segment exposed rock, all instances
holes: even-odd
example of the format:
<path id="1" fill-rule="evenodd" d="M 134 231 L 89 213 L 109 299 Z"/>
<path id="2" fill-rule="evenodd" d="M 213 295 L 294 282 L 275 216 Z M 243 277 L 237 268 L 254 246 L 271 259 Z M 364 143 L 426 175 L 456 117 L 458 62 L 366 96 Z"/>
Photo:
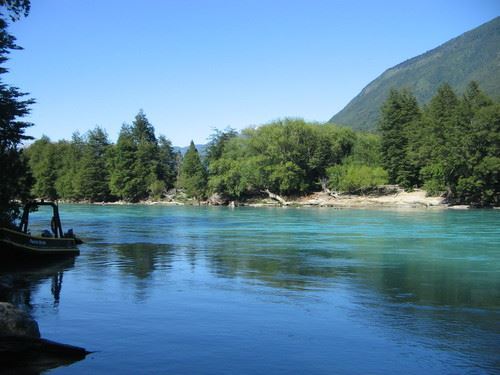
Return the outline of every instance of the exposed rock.
<path id="1" fill-rule="evenodd" d="M 31 318 L 28 314 L 18 309 L 12 304 L 4 302 L 0 302 L 0 336 L 25 336 L 39 338 L 40 334 L 39 328 L 37 322 Z"/>
<path id="2" fill-rule="evenodd" d="M 89 352 L 83 348 L 59 343 L 41 338 L 38 325 L 28 314 L 18 309 L 12 304 L 0 301 L 0 373 L 4 373 L 1 369 L 9 369 L 9 373 L 37 374 L 46 370 L 69 364 L 84 359 Z"/>
<path id="3" fill-rule="evenodd" d="M 65 366 L 84 359 L 90 353 L 82 348 L 74 346 L 62 344 L 41 338 L 22 336 L 0 336 L 0 373 L 15 374 L 38 374 L 50 369 L 56 368 L 60 366 Z M 1 369 L 7 369 L 10 371 L 4 372 Z"/>

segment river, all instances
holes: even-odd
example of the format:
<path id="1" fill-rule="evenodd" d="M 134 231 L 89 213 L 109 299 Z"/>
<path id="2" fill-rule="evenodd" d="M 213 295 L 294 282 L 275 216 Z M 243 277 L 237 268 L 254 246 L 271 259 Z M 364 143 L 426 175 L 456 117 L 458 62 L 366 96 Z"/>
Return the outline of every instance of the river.
<path id="1" fill-rule="evenodd" d="M 500 210 L 339 210 L 327 208 L 238 208 L 143 206 L 60 205 L 64 230 L 71 228 L 86 241 L 75 261 L 43 270 L 16 272 L 17 287 L 7 298 L 31 313 L 38 322 L 42 337 L 84 347 L 94 352 L 83 361 L 53 370 L 49 374 L 153 374 L 164 373 L 189 374 L 487 374 L 500 372 Z"/>

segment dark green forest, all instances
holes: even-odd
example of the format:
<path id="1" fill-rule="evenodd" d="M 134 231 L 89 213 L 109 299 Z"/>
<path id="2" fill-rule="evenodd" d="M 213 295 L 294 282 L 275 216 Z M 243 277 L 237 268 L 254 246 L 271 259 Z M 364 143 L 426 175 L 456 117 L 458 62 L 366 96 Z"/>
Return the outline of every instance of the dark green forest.
<path id="1" fill-rule="evenodd" d="M 414 95 L 408 91 L 391 90 L 382 108 L 379 129 L 382 138 L 381 149 L 382 166 L 388 171 L 389 182 L 399 184 L 405 188 L 422 187 L 430 194 L 446 194 L 450 203 L 462 203 L 480 206 L 498 206 L 500 202 L 500 104 L 494 102 L 481 91 L 477 83 L 471 82 L 459 98 L 448 84 L 441 85 L 427 106 L 420 107 Z"/>
<path id="2" fill-rule="evenodd" d="M 35 182 L 32 189 L 33 196 L 50 199 L 62 199 L 70 201 L 108 201 L 121 200 L 133 202 L 149 199 L 162 199 L 171 188 L 177 188 L 189 196 L 201 201 L 216 192 L 231 199 L 240 199 L 269 192 L 286 195 L 299 195 L 329 187 L 338 190 L 347 191 L 375 186 L 386 182 L 387 175 L 380 165 L 380 137 L 371 134 L 357 133 L 349 129 L 326 124 L 308 123 L 300 119 L 286 119 L 255 128 L 248 128 L 239 133 L 232 129 L 214 132 L 207 146 L 205 156 L 200 156 L 193 142 L 183 156 L 173 148 L 170 141 L 163 136 L 156 137 L 154 128 L 141 110 L 130 125 L 123 125 L 115 145 L 110 141 L 104 129 L 97 127 L 83 135 L 75 133 L 71 140 L 52 141 L 45 136 L 31 144 L 25 151 Z M 362 166 L 346 185 L 347 175 L 336 184 L 330 180 L 329 175 L 346 172 L 334 166 Z"/>
<path id="3" fill-rule="evenodd" d="M 406 189 L 424 188 L 430 195 L 445 195 L 451 203 L 464 203 L 479 206 L 492 206 L 500 204 L 500 105 L 486 96 L 475 82 L 471 82 L 463 95 L 459 96 L 446 84 L 441 86 L 428 105 L 422 107 L 409 90 L 391 90 L 383 106 L 377 134 L 366 133 L 330 124 L 310 123 L 300 119 L 285 119 L 237 132 L 233 129 L 215 130 L 206 148 L 206 154 L 202 157 L 192 142 L 184 156 L 174 150 L 169 140 L 163 136 L 156 137 L 154 128 L 141 110 L 130 125 L 123 125 L 116 144 L 110 142 L 105 131 L 98 127 L 84 135 L 74 134 L 71 141 L 52 142 L 44 136 L 25 149 L 35 182 L 32 192 L 33 196 L 74 201 L 104 201 L 123 200 L 131 202 L 165 197 L 169 189 L 176 188 L 199 201 L 215 193 L 230 200 L 243 200 L 254 196 L 276 194 L 291 197 L 322 190 L 344 193 L 367 193 L 379 185 L 397 184 Z"/>

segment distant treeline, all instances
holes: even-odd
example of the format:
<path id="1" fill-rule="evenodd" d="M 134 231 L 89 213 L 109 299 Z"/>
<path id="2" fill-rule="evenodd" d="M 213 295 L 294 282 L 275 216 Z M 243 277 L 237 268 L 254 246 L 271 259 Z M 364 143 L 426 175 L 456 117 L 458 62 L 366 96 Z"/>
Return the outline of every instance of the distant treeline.
<path id="1" fill-rule="evenodd" d="M 254 128 L 247 128 L 239 133 L 232 129 L 218 130 L 211 136 L 203 158 L 192 143 L 184 156 L 174 150 L 169 140 L 163 136 L 157 138 L 153 127 L 141 110 L 131 125 L 123 125 L 115 145 L 110 142 L 105 131 L 98 127 L 84 135 L 74 134 L 71 141 L 52 142 L 45 136 L 30 145 L 26 152 L 35 182 L 32 192 L 34 196 L 55 199 L 101 201 L 124 200 L 134 202 L 147 199 L 162 199 L 172 187 L 182 189 L 188 196 L 201 200 L 215 193 L 232 200 L 242 199 L 260 194 L 299 195 L 321 190 L 352 193 L 361 193 L 383 184 L 398 184 L 408 189 L 422 187 L 432 194 L 446 194 L 451 201 L 487 206 L 499 204 L 500 142 L 500 106 L 484 95 L 475 83 L 471 83 L 463 96 L 459 99 L 448 85 L 443 85 L 428 105 L 422 109 L 409 91 L 391 91 L 383 107 L 378 134 L 359 132 L 329 124 L 309 123 L 299 119 L 284 119 Z"/>
<path id="2" fill-rule="evenodd" d="M 158 137 L 142 110 L 130 125 L 123 125 L 116 144 L 110 142 L 104 129 L 97 127 L 82 136 L 75 133 L 70 141 L 64 140 L 53 143 L 45 136 L 31 144 L 25 151 L 35 181 L 32 191 L 34 196 L 53 199 L 101 201 L 124 200 L 134 202 L 151 198 L 160 199 L 170 189 L 176 187 L 186 192 L 188 196 L 202 200 L 212 193 L 218 193 L 232 199 L 237 199 L 267 191 L 286 195 L 301 194 L 327 187 L 329 174 L 338 174 L 338 165 L 365 165 L 363 185 L 372 186 L 385 182 L 386 174 L 380 167 L 379 153 L 380 137 L 371 134 L 357 133 L 347 128 L 306 122 L 299 119 L 287 119 L 255 128 L 244 129 L 239 135 L 234 129 L 216 130 L 206 148 L 206 155 L 201 157 L 192 142 L 184 156 L 174 150 L 170 141 L 163 136 Z M 344 183 L 332 188 L 349 187 Z"/>
<path id="3" fill-rule="evenodd" d="M 152 197 L 158 198 L 168 189 L 175 185 L 180 155 L 175 153 L 170 141 L 163 136 L 156 138 L 153 127 L 141 110 L 131 125 L 123 125 L 116 144 L 111 143 L 105 131 L 99 126 L 82 136 L 76 132 L 70 141 L 52 142 L 45 136 L 35 142 L 26 149 L 25 154 L 28 158 L 32 173 L 35 180 L 32 190 L 33 196 L 51 199 L 63 199 L 73 201 L 87 200 L 92 201 L 110 201 L 120 199 L 134 202 Z"/>

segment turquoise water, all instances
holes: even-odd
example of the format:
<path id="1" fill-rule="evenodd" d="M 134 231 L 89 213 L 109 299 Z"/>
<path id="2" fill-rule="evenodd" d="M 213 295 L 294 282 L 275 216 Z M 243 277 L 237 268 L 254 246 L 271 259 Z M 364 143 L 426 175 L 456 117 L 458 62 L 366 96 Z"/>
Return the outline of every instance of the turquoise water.
<path id="1" fill-rule="evenodd" d="M 500 373 L 500 211 L 411 211 L 251 208 L 63 205 L 61 214 L 65 230 L 71 227 L 86 241 L 74 263 L 16 276 L 23 280 L 8 297 L 30 311 L 38 321 L 43 337 L 84 347 L 95 352 L 82 361 L 69 366 L 52 370 L 51 374 L 167 373 L 210 374 L 423 374 L 479 374 Z"/>

